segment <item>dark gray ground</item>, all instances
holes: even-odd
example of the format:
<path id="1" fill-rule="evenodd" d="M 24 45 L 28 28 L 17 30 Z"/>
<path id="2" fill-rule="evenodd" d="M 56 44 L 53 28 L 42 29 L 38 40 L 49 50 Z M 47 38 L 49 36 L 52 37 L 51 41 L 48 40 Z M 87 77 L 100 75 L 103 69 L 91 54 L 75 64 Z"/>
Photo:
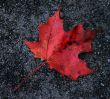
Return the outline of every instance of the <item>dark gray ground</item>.
<path id="1" fill-rule="evenodd" d="M 110 0 L 0 0 L 0 57 L 0 99 L 110 99 L 110 53 L 109 55 L 110 47 Z M 38 60 L 34 58 L 32 54 L 27 47 L 23 44 L 23 40 L 27 39 L 32 41 L 38 39 L 38 32 L 37 28 L 38 24 L 42 22 L 46 22 L 49 16 L 53 15 L 54 11 L 57 9 L 60 4 L 62 7 L 62 17 L 65 21 L 64 26 L 66 31 L 75 25 L 80 22 L 84 23 L 87 28 L 91 23 L 86 20 L 93 20 L 94 24 L 92 25 L 93 27 L 97 26 L 102 28 L 103 32 L 99 33 L 93 43 L 93 50 L 94 50 L 92 54 L 85 54 L 81 56 L 88 61 L 88 66 L 98 71 L 90 75 L 84 77 L 80 77 L 77 81 L 73 81 L 68 78 L 63 78 L 60 74 L 53 70 L 49 70 L 47 66 L 43 67 L 22 87 L 19 92 L 14 93 L 11 91 L 12 85 L 14 85 L 19 81 L 22 76 L 27 74 L 33 68 L 37 66 Z M 69 21 L 71 18 L 72 22 Z"/>

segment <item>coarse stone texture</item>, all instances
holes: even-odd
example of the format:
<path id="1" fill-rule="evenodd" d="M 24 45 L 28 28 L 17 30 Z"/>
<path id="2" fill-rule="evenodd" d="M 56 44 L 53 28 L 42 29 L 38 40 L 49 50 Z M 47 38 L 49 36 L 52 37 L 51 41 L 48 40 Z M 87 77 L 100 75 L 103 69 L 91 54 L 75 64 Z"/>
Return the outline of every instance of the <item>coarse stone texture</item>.
<path id="1" fill-rule="evenodd" d="M 110 0 L 0 0 L 0 99 L 110 99 L 110 53 L 109 55 L 110 49 Z M 60 5 L 62 10 L 61 16 L 64 20 L 64 27 L 65 31 L 70 29 L 80 22 L 84 23 L 84 27 L 90 27 L 94 28 L 96 27 L 100 27 L 102 31 L 96 35 L 97 36 L 93 42 L 93 53 L 89 54 L 81 54 L 80 57 L 84 59 L 88 62 L 89 67 L 97 71 L 92 74 L 82 77 L 80 77 L 77 81 L 73 81 L 66 77 L 62 77 L 59 73 L 54 70 L 49 70 L 48 66 L 43 67 L 34 75 L 33 75 L 31 79 L 27 81 L 27 83 L 22 86 L 18 92 L 14 93 L 12 91 L 13 86 L 19 82 L 19 80 L 35 67 L 39 64 L 40 60 L 34 58 L 32 53 L 29 50 L 24 44 L 23 41 L 26 39 L 33 41 L 38 39 L 38 31 L 37 27 L 39 23 L 48 21 L 49 16 L 53 16 L 53 13 L 57 10 Z"/>

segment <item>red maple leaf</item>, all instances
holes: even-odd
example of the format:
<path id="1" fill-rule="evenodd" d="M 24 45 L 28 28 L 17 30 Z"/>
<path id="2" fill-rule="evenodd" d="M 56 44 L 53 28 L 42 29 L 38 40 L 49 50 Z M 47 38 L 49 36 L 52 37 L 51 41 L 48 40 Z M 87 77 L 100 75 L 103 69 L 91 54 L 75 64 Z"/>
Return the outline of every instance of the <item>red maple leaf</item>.
<path id="1" fill-rule="evenodd" d="M 48 22 L 44 24 L 40 24 L 38 28 L 39 28 L 39 41 L 29 42 L 31 41 L 25 41 L 25 43 L 29 48 L 36 58 L 40 58 L 45 61 L 43 64 L 43 66 L 46 62 L 49 65 L 50 69 L 54 69 L 64 76 L 68 76 L 69 77 L 73 80 L 76 80 L 79 76 L 83 76 L 91 73 L 95 70 L 93 70 L 87 67 L 87 65 L 85 61 L 80 59 L 78 57 L 80 53 L 89 52 L 93 51 L 92 50 L 91 44 L 93 36 L 94 38 L 96 33 L 96 32 L 91 30 L 89 28 L 85 30 L 83 29 L 83 25 L 80 23 L 74 27 L 74 28 L 67 32 L 64 31 L 63 25 L 63 21 L 64 20 L 60 19 L 60 10 L 57 10 L 54 15 L 48 19 Z M 36 70 L 35 68 L 28 76 L 28 77 L 38 70 L 38 66 Z M 18 88 L 17 86 L 16 90 Z"/>

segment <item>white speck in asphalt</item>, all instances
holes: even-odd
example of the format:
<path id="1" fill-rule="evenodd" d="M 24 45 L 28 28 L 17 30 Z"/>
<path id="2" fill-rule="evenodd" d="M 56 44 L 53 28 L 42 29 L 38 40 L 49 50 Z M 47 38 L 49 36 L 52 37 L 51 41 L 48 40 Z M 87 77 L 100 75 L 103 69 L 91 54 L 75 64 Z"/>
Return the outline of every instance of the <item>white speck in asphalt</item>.
<path id="1" fill-rule="evenodd" d="M 110 63 L 110 59 L 108 59 L 108 63 Z"/>
<path id="2" fill-rule="evenodd" d="M 101 86 L 105 86 L 102 82 L 101 85 Z"/>

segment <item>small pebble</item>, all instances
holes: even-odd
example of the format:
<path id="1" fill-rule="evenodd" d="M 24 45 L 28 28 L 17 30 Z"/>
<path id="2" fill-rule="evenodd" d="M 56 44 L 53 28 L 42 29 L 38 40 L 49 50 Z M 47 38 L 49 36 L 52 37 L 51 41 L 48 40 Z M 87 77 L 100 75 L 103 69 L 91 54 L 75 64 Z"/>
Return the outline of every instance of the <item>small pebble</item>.
<path id="1" fill-rule="evenodd" d="M 101 85 L 101 86 L 105 86 L 102 82 Z"/>

